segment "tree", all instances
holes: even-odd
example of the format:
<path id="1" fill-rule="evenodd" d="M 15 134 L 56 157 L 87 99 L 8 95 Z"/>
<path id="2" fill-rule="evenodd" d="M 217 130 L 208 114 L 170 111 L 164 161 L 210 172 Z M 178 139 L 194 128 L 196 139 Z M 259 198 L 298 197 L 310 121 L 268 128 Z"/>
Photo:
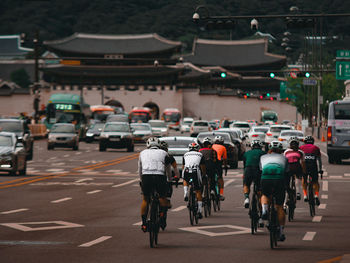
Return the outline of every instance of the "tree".
<path id="1" fill-rule="evenodd" d="M 24 88 L 29 88 L 30 83 L 31 85 L 30 77 L 24 68 L 20 68 L 20 69 L 13 71 L 10 76 L 11 81 L 15 83 L 21 87 Z"/>

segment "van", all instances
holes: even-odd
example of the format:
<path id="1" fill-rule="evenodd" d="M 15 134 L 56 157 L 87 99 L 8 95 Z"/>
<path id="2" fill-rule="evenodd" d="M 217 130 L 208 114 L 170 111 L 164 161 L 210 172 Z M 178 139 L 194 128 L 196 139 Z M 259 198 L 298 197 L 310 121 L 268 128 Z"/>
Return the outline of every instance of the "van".
<path id="1" fill-rule="evenodd" d="M 331 164 L 335 163 L 340 164 L 342 159 L 346 159 L 350 158 L 350 98 L 342 100 L 334 101 L 329 104 L 328 120 L 327 135 L 327 148 L 328 162 Z"/>

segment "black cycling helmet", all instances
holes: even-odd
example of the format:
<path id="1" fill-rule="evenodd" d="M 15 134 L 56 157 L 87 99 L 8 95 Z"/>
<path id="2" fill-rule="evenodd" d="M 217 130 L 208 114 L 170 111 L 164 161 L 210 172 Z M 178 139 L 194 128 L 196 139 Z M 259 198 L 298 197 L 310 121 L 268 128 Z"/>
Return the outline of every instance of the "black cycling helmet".
<path id="1" fill-rule="evenodd" d="M 304 140 L 305 144 L 314 144 L 314 138 L 311 136 L 306 136 Z"/>
<path id="2" fill-rule="evenodd" d="M 262 148 L 263 147 L 263 143 L 259 140 L 254 140 L 252 141 L 250 146 L 252 147 L 250 148 Z"/>
<path id="3" fill-rule="evenodd" d="M 160 149 L 161 149 L 167 152 L 168 150 L 168 143 L 165 141 L 160 141 Z"/>
<path id="4" fill-rule="evenodd" d="M 293 136 L 291 138 L 290 136 L 289 143 L 290 147 L 294 146 L 298 147 L 299 145 L 299 139 L 297 137 Z"/>

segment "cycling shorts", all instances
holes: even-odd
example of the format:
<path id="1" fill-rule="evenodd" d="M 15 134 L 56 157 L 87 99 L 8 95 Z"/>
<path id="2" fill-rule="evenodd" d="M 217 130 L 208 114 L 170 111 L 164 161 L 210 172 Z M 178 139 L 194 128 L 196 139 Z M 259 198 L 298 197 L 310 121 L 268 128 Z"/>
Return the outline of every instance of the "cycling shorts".
<path id="1" fill-rule="evenodd" d="M 160 197 L 166 197 L 169 188 L 168 186 L 167 177 L 164 175 L 154 175 L 146 174 L 141 176 L 142 186 L 142 191 L 144 196 L 149 197 L 151 196 L 153 191 L 156 190 L 158 193 Z"/>
<path id="2" fill-rule="evenodd" d="M 223 176 L 223 166 L 222 168 L 223 163 L 222 161 L 218 161 L 217 164 L 217 174 L 218 178 L 222 178 Z"/>
<path id="3" fill-rule="evenodd" d="M 308 174 L 312 175 L 311 176 L 312 181 L 313 183 L 317 183 L 318 181 L 318 173 L 317 169 L 309 169 L 311 170 L 307 170 L 307 174 L 306 173 L 306 175 L 303 176 L 306 183 L 307 177 L 307 175 Z"/>
<path id="4" fill-rule="evenodd" d="M 272 194 L 276 199 L 276 204 L 279 205 L 283 205 L 285 197 L 285 180 L 283 179 L 263 179 L 262 178 L 261 183 L 262 194 L 268 197 L 270 197 Z"/>
<path id="5" fill-rule="evenodd" d="M 201 190 L 201 179 L 197 172 L 190 172 L 192 173 L 184 171 L 184 180 L 189 184 L 191 179 L 192 179 L 194 187 L 194 190 L 197 191 L 197 190 Z"/>
<path id="6" fill-rule="evenodd" d="M 303 177 L 303 173 L 302 168 L 300 162 L 292 162 L 294 163 L 289 163 L 289 172 L 288 174 L 289 176 L 296 175 L 297 178 L 300 179 Z"/>
<path id="7" fill-rule="evenodd" d="M 261 173 L 261 172 L 258 167 L 253 167 L 249 166 L 244 169 L 243 184 L 249 187 L 252 183 L 254 181 L 257 187 L 257 189 L 260 189 Z"/>

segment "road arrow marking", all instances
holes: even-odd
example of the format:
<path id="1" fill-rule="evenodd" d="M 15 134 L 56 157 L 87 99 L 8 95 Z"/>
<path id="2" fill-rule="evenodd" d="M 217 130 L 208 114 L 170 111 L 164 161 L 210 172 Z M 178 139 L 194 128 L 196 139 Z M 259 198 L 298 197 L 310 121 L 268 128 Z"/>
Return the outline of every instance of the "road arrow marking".
<path id="1" fill-rule="evenodd" d="M 35 222 L 15 223 L 8 223 L 0 224 L 4 226 L 5 226 L 25 232 L 32 231 L 50 230 L 57 229 L 71 228 L 80 227 L 84 227 L 84 225 L 77 224 L 63 221 L 47 221 L 43 222 Z M 28 225 L 40 225 L 40 227 L 31 227 Z M 42 226 L 45 225 L 45 224 L 50 226 Z"/>
<path id="2" fill-rule="evenodd" d="M 307 232 L 303 238 L 304 241 L 312 241 L 314 238 L 316 234 L 316 232 Z"/>
<path id="3" fill-rule="evenodd" d="M 233 235 L 246 234 L 251 233 L 251 229 L 249 228 L 239 226 L 229 225 L 218 225 L 214 226 L 208 226 L 192 227 L 178 228 L 181 230 L 195 233 L 205 235 L 212 237 L 223 236 Z M 206 230 L 213 229 L 218 229 L 220 228 L 227 228 L 232 231 L 225 232 L 219 231 L 221 232 L 211 232 Z M 234 231 L 231 230 L 236 230 Z"/>

